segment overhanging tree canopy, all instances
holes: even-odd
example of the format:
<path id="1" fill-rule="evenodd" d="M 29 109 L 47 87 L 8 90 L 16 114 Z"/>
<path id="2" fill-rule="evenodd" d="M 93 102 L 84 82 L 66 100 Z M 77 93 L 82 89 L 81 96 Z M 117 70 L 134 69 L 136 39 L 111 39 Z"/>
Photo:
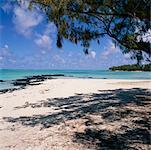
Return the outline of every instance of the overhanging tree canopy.
<path id="1" fill-rule="evenodd" d="M 122 49 L 124 53 L 131 52 L 136 56 L 133 58 L 142 59 L 142 52 L 146 53 L 150 57 L 151 52 L 150 47 L 150 43 L 147 36 L 151 36 L 150 34 L 146 34 L 150 31 L 150 22 L 151 24 L 150 16 L 150 12 L 151 0 L 31 0 L 30 7 L 35 5 L 40 7 L 47 16 L 49 20 L 55 24 L 57 28 L 57 46 L 62 48 L 63 39 L 67 39 L 74 43 L 80 43 L 85 49 L 85 53 L 88 53 L 88 48 L 92 40 L 97 40 L 99 45 L 99 38 L 107 35 L 112 38 L 115 44 L 117 44 Z"/>

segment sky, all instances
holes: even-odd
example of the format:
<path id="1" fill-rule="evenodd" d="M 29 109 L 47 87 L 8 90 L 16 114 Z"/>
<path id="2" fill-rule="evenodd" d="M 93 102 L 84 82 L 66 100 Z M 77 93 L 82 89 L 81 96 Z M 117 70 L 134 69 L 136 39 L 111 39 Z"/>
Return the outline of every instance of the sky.
<path id="1" fill-rule="evenodd" d="M 95 41 L 91 43 L 89 50 L 89 55 L 85 55 L 83 51 L 83 47 L 78 44 L 76 45 L 66 40 L 63 41 L 63 47 L 60 49 L 56 47 L 56 28 L 53 23 L 48 21 L 47 17 L 41 12 L 37 10 L 28 10 L 28 3 L 22 3 L 19 5 L 16 4 L 15 0 L 0 0 L 0 68 L 19 69 L 95 69 L 99 70 L 103 69 L 107 69 L 112 66 L 135 63 L 135 61 L 130 59 L 130 57 L 128 54 L 124 55 L 120 49 L 114 45 L 109 37 L 105 37 L 100 40 L 100 46 Z"/>

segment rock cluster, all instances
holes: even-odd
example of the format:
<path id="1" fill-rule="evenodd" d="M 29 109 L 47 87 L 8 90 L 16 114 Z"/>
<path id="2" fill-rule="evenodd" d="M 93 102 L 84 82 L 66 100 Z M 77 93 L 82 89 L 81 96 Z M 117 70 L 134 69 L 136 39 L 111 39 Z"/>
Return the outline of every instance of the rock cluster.
<path id="1" fill-rule="evenodd" d="M 41 75 L 29 76 L 22 79 L 19 79 L 13 80 L 11 84 L 14 85 L 15 88 L 6 89 L 0 90 L 0 94 L 2 93 L 11 92 L 18 89 L 22 89 L 26 87 L 28 85 L 37 85 L 41 84 L 41 82 L 46 80 L 47 79 L 54 79 L 56 77 L 62 77 L 65 75 L 61 74 L 53 74 L 49 75 Z M 2 80 L 0 80 L 0 82 L 5 82 Z"/>

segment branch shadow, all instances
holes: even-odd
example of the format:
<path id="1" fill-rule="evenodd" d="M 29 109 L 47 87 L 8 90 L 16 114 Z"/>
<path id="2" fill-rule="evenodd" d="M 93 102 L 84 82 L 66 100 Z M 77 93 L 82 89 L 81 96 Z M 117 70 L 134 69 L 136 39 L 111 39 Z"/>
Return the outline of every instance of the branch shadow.
<path id="1" fill-rule="evenodd" d="M 98 150 L 124 150 L 133 149 L 137 149 L 136 145 L 134 147 L 134 144 L 144 144 L 142 145 L 146 144 L 149 149 L 150 139 L 150 134 L 148 130 L 147 129 L 137 128 L 133 128 L 135 129 L 128 130 L 123 133 L 120 133 L 116 134 L 113 132 L 112 132 L 105 130 L 104 130 L 86 129 L 84 133 L 75 133 L 74 141 L 80 143 L 91 145 L 95 145 L 95 148 Z"/>
<path id="2" fill-rule="evenodd" d="M 103 90 L 98 91 L 98 93 L 94 93 L 86 94 L 78 93 L 74 96 L 71 96 L 67 98 L 54 98 L 52 99 L 48 98 L 37 103 L 25 103 L 25 105 L 16 107 L 13 109 L 23 109 L 29 107 L 35 108 L 40 107 L 50 107 L 57 111 L 50 112 L 50 114 L 45 115 L 23 116 L 17 118 L 9 117 L 2 118 L 6 121 L 11 122 L 18 122 L 25 126 L 29 126 L 34 127 L 37 125 L 41 125 L 43 129 L 48 128 L 52 126 L 67 122 L 72 120 L 83 119 L 85 127 L 84 131 L 74 133 L 73 140 L 75 142 L 84 144 L 89 147 L 93 146 L 97 149 L 105 150 L 108 149 L 118 150 L 129 149 L 140 149 L 133 146 L 134 144 L 138 145 L 143 144 L 150 145 L 150 132 L 149 134 L 150 126 L 150 122 L 149 118 L 151 114 L 149 107 L 151 106 L 151 93 L 148 89 L 134 88 L 129 89 Z M 99 116 L 99 119 L 94 118 Z"/>

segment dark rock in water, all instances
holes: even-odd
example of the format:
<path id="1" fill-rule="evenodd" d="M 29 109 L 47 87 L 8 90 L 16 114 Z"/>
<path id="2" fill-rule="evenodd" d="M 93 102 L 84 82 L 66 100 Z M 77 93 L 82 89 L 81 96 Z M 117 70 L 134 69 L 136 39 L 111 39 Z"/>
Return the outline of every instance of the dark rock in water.
<path id="1" fill-rule="evenodd" d="M 16 81 L 12 83 L 14 86 L 25 86 L 30 83 L 27 81 Z"/>
<path id="2" fill-rule="evenodd" d="M 53 74 L 55 75 L 50 75 L 53 76 L 64 76 L 64 74 Z"/>
<path id="3" fill-rule="evenodd" d="M 69 75 L 68 77 L 75 77 L 73 75 Z"/>
<path id="4" fill-rule="evenodd" d="M 6 82 L 4 80 L 0 80 L 0 82 Z"/>
<path id="5" fill-rule="evenodd" d="M 7 92 L 12 92 L 18 89 L 14 88 L 11 88 L 13 89 L 6 89 L 0 90 L 0 94 L 3 94 Z"/>
<path id="6" fill-rule="evenodd" d="M 15 86 L 22 86 L 33 85 L 37 85 L 38 82 L 38 85 L 40 81 L 41 82 L 45 80 L 46 79 L 48 78 L 44 76 L 40 76 L 38 75 L 39 76 L 34 76 L 28 77 L 24 79 L 19 79 L 15 80 L 12 84 Z"/>
<path id="7" fill-rule="evenodd" d="M 46 80 L 49 79 L 54 79 L 53 77 L 65 76 L 62 74 L 53 74 L 49 75 L 39 75 L 29 76 L 25 78 L 21 79 L 17 79 L 12 82 L 11 84 L 13 84 L 15 86 L 20 87 L 18 88 L 8 89 L 0 90 L 1 95 L 2 93 L 11 92 L 18 89 L 22 89 L 26 87 L 27 85 L 34 86 L 32 85 L 37 85 L 41 84 L 41 82 Z M 5 82 L 2 80 L 0 80 L 0 82 Z"/>
<path id="8" fill-rule="evenodd" d="M 3 89 L 5 90 L 0 90 L 0 93 L 5 93 L 9 91 L 9 89 Z"/>

